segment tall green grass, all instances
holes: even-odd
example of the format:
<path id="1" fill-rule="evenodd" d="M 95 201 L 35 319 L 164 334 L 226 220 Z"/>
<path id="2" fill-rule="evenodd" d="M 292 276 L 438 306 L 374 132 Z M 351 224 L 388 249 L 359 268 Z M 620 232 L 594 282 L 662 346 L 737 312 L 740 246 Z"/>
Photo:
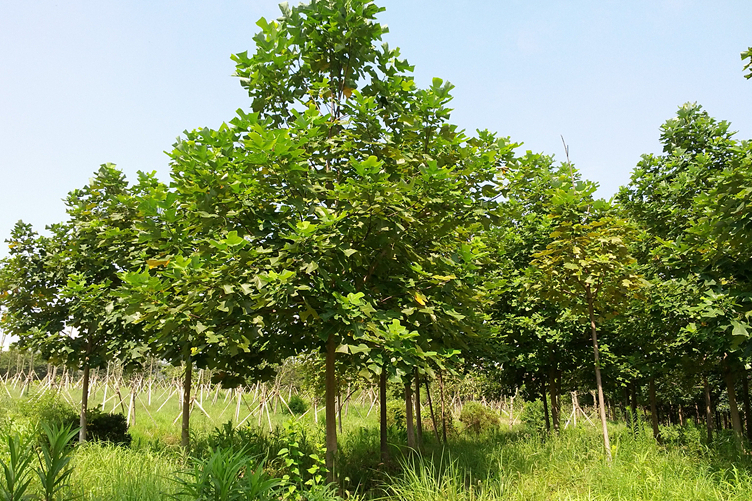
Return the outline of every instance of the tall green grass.
<path id="1" fill-rule="evenodd" d="M 389 439 L 394 463 L 381 464 L 379 453 L 379 438 L 376 411 L 366 418 L 368 408 L 353 404 L 343 421 L 344 429 L 339 438 L 339 472 L 343 490 L 372 499 L 431 501 L 553 500 L 752 500 L 752 455 L 738 451 L 730 435 L 719 432 L 713 444 L 705 444 L 704 431 L 692 426 L 663 428 L 664 445 L 657 444 L 646 426 L 635 433 L 622 424 L 611 424 L 613 463 L 607 466 L 599 430 L 586 425 L 549 435 L 530 426 L 518 425 L 511 432 L 507 426 L 478 434 L 464 432 L 460 423 L 447 448 L 436 443 L 431 431 L 424 432 L 425 444 L 422 455 L 406 450 L 404 430 L 390 429 Z M 71 488 L 83 500 L 165 500 L 179 488 L 174 478 L 189 466 L 178 447 L 179 423 L 172 424 L 178 412 L 175 397 L 158 412 L 163 400 L 155 397 L 151 406 L 139 406 L 136 425 L 130 428 L 135 440 L 130 448 L 93 443 L 75 447 Z M 266 457 L 267 472 L 279 478 L 286 472 L 278 453 L 294 440 L 305 458 L 323 442 L 323 418 L 316 425 L 310 413 L 300 419 L 294 435 L 282 425 L 293 417 L 288 414 L 276 413 L 264 414 L 259 426 L 258 415 L 245 422 L 242 432 L 214 431 L 235 412 L 220 392 L 216 405 L 206 396 L 203 407 L 215 418 L 209 419 L 195 408 L 192 421 L 195 456 L 205 457 L 212 447 L 234 445 L 245 447 L 260 458 Z M 0 395 L 0 459 L 9 457 L 4 437 L 11 432 L 33 433 L 33 426 L 25 415 L 54 416 L 58 409 L 33 391 L 22 399 Z M 31 485 L 29 489 L 38 493 L 39 486 Z M 310 466 L 306 458 L 301 471 Z M 248 414 L 246 406 L 240 418 Z"/>
<path id="2" fill-rule="evenodd" d="M 549 436 L 536 433 L 499 433 L 460 440 L 442 452 L 434 451 L 432 455 L 404 460 L 403 474 L 392 477 L 387 496 L 394 499 L 418 501 L 552 500 L 743 500 L 752 499 L 752 465 L 747 457 L 727 458 L 725 450 L 678 445 L 660 446 L 646 433 L 640 432 L 635 436 L 623 427 L 615 427 L 612 465 L 606 463 L 599 433 L 593 428 L 566 430 L 560 435 Z"/>
<path id="3" fill-rule="evenodd" d="M 175 493 L 177 484 L 172 480 L 177 471 L 182 469 L 181 459 L 173 454 L 166 452 L 156 452 L 145 450 L 137 450 L 101 443 L 87 443 L 77 447 L 74 462 L 74 471 L 71 481 L 73 491 L 84 501 L 126 501 L 167 499 L 169 494 Z"/>

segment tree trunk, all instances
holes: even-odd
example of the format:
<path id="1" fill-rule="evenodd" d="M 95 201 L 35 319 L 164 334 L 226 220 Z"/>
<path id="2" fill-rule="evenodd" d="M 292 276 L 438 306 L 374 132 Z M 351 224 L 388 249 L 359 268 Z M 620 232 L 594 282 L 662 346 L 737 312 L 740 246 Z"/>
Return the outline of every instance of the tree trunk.
<path id="1" fill-rule="evenodd" d="M 742 374 L 742 384 L 744 409 L 745 415 L 747 437 L 751 444 L 752 442 L 752 415 L 750 403 L 749 390 L 748 377 L 746 369 L 743 369 Z"/>
<path id="2" fill-rule="evenodd" d="M 88 364 L 83 367 L 82 395 L 80 420 L 79 441 L 81 443 L 85 442 L 87 437 L 87 418 L 88 402 L 89 384 L 90 368 Z"/>
<path id="3" fill-rule="evenodd" d="M 742 425 L 737 404 L 735 390 L 735 374 L 727 368 L 724 372 L 724 378 L 727 388 L 728 397 L 731 417 L 731 423 L 734 433 L 735 440 L 738 446 L 741 447 L 743 434 Z"/>
<path id="4" fill-rule="evenodd" d="M 440 387 L 441 411 L 442 431 L 442 435 L 443 441 L 446 446 L 447 443 L 446 415 L 445 410 L 445 402 L 444 387 L 443 378 L 441 370 L 439 370 L 438 375 Z"/>
<path id="5" fill-rule="evenodd" d="M 416 366 L 415 371 L 415 409 L 416 431 L 416 435 L 417 447 L 420 448 L 423 443 L 423 432 L 422 421 L 420 387 L 420 375 L 418 370 Z"/>
<path id="6" fill-rule="evenodd" d="M 430 414 L 431 414 L 432 423 L 436 439 L 438 445 L 441 441 L 438 430 L 437 422 L 434 411 L 428 378 L 426 378 L 425 383 L 427 397 L 429 405 Z"/>
<path id="7" fill-rule="evenodd" d="M 655 388 L 654 379 L 651 375 L 649 382 L 649 393 L 651 412 L 651 419 L 653 434 L 655 439 L 660 443 L 661 441 L 660 433 L 658 423 L 658 419 Z"/>
<path id="8" fill-rule="evenodd" d="M 638 415 L 637 402 L 636 389 L 636 385 L 633 380 L 631 383 L 631 400 L 632 420 L 633 430 L 636 431 L 638 424 Z"/>
<path id="9" fill-rule="evenodd" d="M 593 346 L 594 352 L 595 370 L 598 395 L 598 402 L 603 434 L 604 446 L 606 453 L 607 461 L 610 465 L 612 459 L 611 451 L 606 419 L 604 398 L 599 359 L 599 352 L 597 339 L 597 335 L 592 296 L 589 289 L 587 295 Z"/>
<path id="10" fill-rule="evenodd" d="M 542 385 L 541 392 L 544 410 L 545 426 L 546 432 L 550 432 L 551 426 L 549 415 L 549 410 L 547 400 L 547 392 L 545 376 L 542 380 Z"/>
<path id="11" fill-rule="evenodd" d="M 405 400 L 407 441 L 407 444 L 410 449 L 415 449 L 416 445 L 415 438 L 413 416 L 413 404 L 411 383 L 409 380 L 405 384 Z"/>
<path id="12" fill-rule="evenodd" d="M 182 403 L 181 445 L 186 454 L 190 444 L 190 413 L 191 401 L 192 379 L 192 360 L 190 355 L 185 356 L 185 369 Z"/>
<path id="13" fill-rule="evenodd" d="M 343 433 L 342 418 L 342 408 L 341 393 L 341 389 L 338 384 L 337 393 L 337 416 L 338 420 L 339 432 L 340 434 Z"/>
<path id="14" fill-rule="evenodd" d="M 549 370 L 549 389 L 551 404 L 551 414 L 553 425 L 553 429 L 558 432 L 560 428 L 560 411 L 558 395 L 556 389 L 557 388 L 555 370 L 552 366 Z"/>
<path id="15" fill-rule="evenodd" d="M 387 432 L 387 374 L 386 367 L 383 367 L 379 379 L 380 416 L 380 444 L 381 462 L 385 464 L 389 462 L 389 452 Z"/>
<path id="16" fill-rule="evenodd" d="M 334 335 L 330 334 L 327 341 L 326 350 L 325 384 L 326 388 L 325 402 L 326 424 L 326 457 L 325 464 L 328 471 L 327 477 L 329 483 L 335 482 L 336 477 L 335 470 L 335 456 L 337 451 L 336 406 L 336 388 L 335 367 L 336 345 Z"/>

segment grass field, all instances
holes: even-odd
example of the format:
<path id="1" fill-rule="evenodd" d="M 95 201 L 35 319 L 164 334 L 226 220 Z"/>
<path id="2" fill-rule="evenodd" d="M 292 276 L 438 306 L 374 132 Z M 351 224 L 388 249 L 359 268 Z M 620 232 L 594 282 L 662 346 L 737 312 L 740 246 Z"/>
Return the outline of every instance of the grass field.
<path id="1" fill-rule="evenodd" d="M 659 446 L 646 428 L 635 433 L 622 424 L 611 424 L 613 464 L 605 464 L 601 437 L 594 426 L 569 428 L 551 436 L 523 423 L 512 426 L 505 425 L 477 434 L 463 431 L 459 422 L 447 448 L 439 446 L 430 431 L 424 432 L 425 446 L 421 455 L 404 450 L 404 433 L 397 428 L 390 430 L 393 464 L 380 465 L 376 408 L 367 416 L 370 405 L 366 398 L 363 403 L 352 402 L 342 421 L 340 439 L 339 470 L 345 497 L 369 499 L 442 500 L 669 500 L 752 500 L 752 460 L 748 454 L 736 450 L 730 437 L 721 434 L 711 446 L 704 443 L 702 431 L 692 426 L 665 429 L 666 442 Z M 151 406 L 146 391 L 134 400 L 138 403 L 130 448 L 93 442 L 75 448 L 70 493 L 83 500 L 147 500 L 168 499 L 178 486 L 174 479 L 192 464 L 179 450 L 178 398 L 153 391 Z M 282 404 L 248 417 L 258 403 L 249 396 L 241 402 L 240 419 L 248 418 L 238 430 L 221 427 L 223 423 L 234 419 L 237 409 L 236 394 L 221 392 L 203 395 L 202 410 L 194 406 L 192 424 L 193 456 L 206 458 L 212 447 L 224 444 L 244 445 L 252 455 L 268 457 L 266 465 L 269 473 L 280 478 L 291 470 L 277 453 L 293 444 L 300 452 L 299 464 L 307 469 L 312 463 L 307 457 L 323 442 L 323 411 L 317 425 L 311 411 L 299 418 L 281 412 Z M 18 388 L 7 387 L 0 399 L 0 458 L 7 460 L 6 435 L 29 432 L 40 415 L 49 419 L 59 408 L 76 402 L 75 393 L 62 391 L 54 398 L 35 387 L 20 397 Z M 90 405 L 101 405 L 103 394 L 97 390 Z M 112 401 L 105 408 L 111 411 Z"/>

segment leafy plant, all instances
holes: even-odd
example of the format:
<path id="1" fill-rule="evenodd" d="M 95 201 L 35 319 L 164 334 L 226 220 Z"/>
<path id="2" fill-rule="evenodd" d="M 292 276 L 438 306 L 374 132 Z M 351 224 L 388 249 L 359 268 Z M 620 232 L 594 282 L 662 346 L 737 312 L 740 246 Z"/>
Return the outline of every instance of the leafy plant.
<path id="1" fill-rule="evenodd" d="M 41 452 L 37 453 L 40 467 L 35 469 L 41 482 L 44 501 L 56 501 L 64 499 L 74 499 L 70 497 L 61 497 L 62 492 L 69 484 L 70 477 L 73 472 L 73 466 L 69 466 L 72 458 L 72 448 L 71 443 L 73 439 L 79 432 L 77 428 L 72 430 L 70 426 L 62 426 L 42 424 L 47 440 L 41 444 Z"/>
<path id="2" fill-rule="evenodd" d="M 246 449 L 235 450 L 230 448 L 216 448 L 207 460 L 194 459 L 193 469 L 185 473 L 187 478 L 179 478 L 174 479 L 180 484 L 180 490 L 175 494 L 171 496 L 175 499 L 189 499 L 193 501 L 229 501 L 253 499 L 261 501 L 273 498 L 276 489 L 280 484 L 279 480 L 269 478 L 263 470 L 263 461 L 252 468 L 253 457 L 248 455 Z"/>
<path id="3" fill-rule="evenodd" d="M 282 437 L 285 447 L 279 450 L 278 457 L 283 460 L 285 473 L 282 478 L 282 484 L 284 488 L 284 498 L 289 499 L 298 499 L 306 491 L 314 492 L 325 484 L 325 478 L 327 471 L 323 457 L 326 451 L 325 447 L 321 446 L 316 447 L 316 450 L 306 455 L 303 451 L 307 448 L 310 452 L 310 444 L 305 443 L 306 437 L 302 425 L 296 421 L 290 420 L 284 424 Z"/>
<path id="4" fill-rule="evenodd" d="M 29 468 L 32 458 L 31 438 L 22 438 L 19 434 L 15 433 L 7 437 L 7 441 L 10 459 L 7 463 L 0 459 L 0 466 L 2 466 L 4 475 L 4 482 L 0 482 L 0 495 L 2 495 L 2 501 L 17 501 L 22 500 L 31 480 Z"/>

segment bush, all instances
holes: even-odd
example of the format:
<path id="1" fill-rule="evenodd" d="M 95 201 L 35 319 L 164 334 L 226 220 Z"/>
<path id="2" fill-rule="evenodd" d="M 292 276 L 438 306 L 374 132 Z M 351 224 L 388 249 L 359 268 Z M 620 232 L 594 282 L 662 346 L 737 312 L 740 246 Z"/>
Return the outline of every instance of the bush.
<path id="1" fill-rule="evenodd" d="M 387 403 L 387 427 L 394 427 L 399 430 L 406 430 L 406 414 L 405 402 L 398 400 L 389 400 Z"/>
<path id="2" fill-rule="evenodd" d="M 104 413 L 94 407 L 87 411 L 87 437 L 89 440 L 110 442 L 114 444 L 129 446 L 132 440 L 132 436 L 128 433 L 127 418 L 122 414 L 112 414 Z"/>
<path id="3" fill-rule="evenodd" d="M 530 430 L 543 431 L 545 430 L 545 415 L 543 403 L 539 398 L 530 402 L 526 402 L 522 412 L 522 421 Z"/>
<path id="4" fill-rule="evenodd" d="M 34 426 L 45 424 L 59 427 L 67 425 L 77 426 L 79 421 L 78 414 L 75 408 L 64 400 L 56 393 L 50 391 L 39 395 L 35 395 L 23 400 L 18 406 L 19 413 L 29 421 Z"/>
<path id="5" fill-rule="evenodd" d="M 464 425 L 466 429 L 478 434 L 499 425 L 499 416 L 492 410 L 477 402 L 471 401 L 464 405 L 460 416 L 460 420 Z"/>
<path id="6" fill-rule="evenodd" d="M 286 413 L 290 411 L 295 415 L 301 415 L 305 413 L 308 409 L 308 404 L 303 398 L 298 395 L 292 395 L 288 403 L 289 411 L 286 407 L 284 410 Z"/>

